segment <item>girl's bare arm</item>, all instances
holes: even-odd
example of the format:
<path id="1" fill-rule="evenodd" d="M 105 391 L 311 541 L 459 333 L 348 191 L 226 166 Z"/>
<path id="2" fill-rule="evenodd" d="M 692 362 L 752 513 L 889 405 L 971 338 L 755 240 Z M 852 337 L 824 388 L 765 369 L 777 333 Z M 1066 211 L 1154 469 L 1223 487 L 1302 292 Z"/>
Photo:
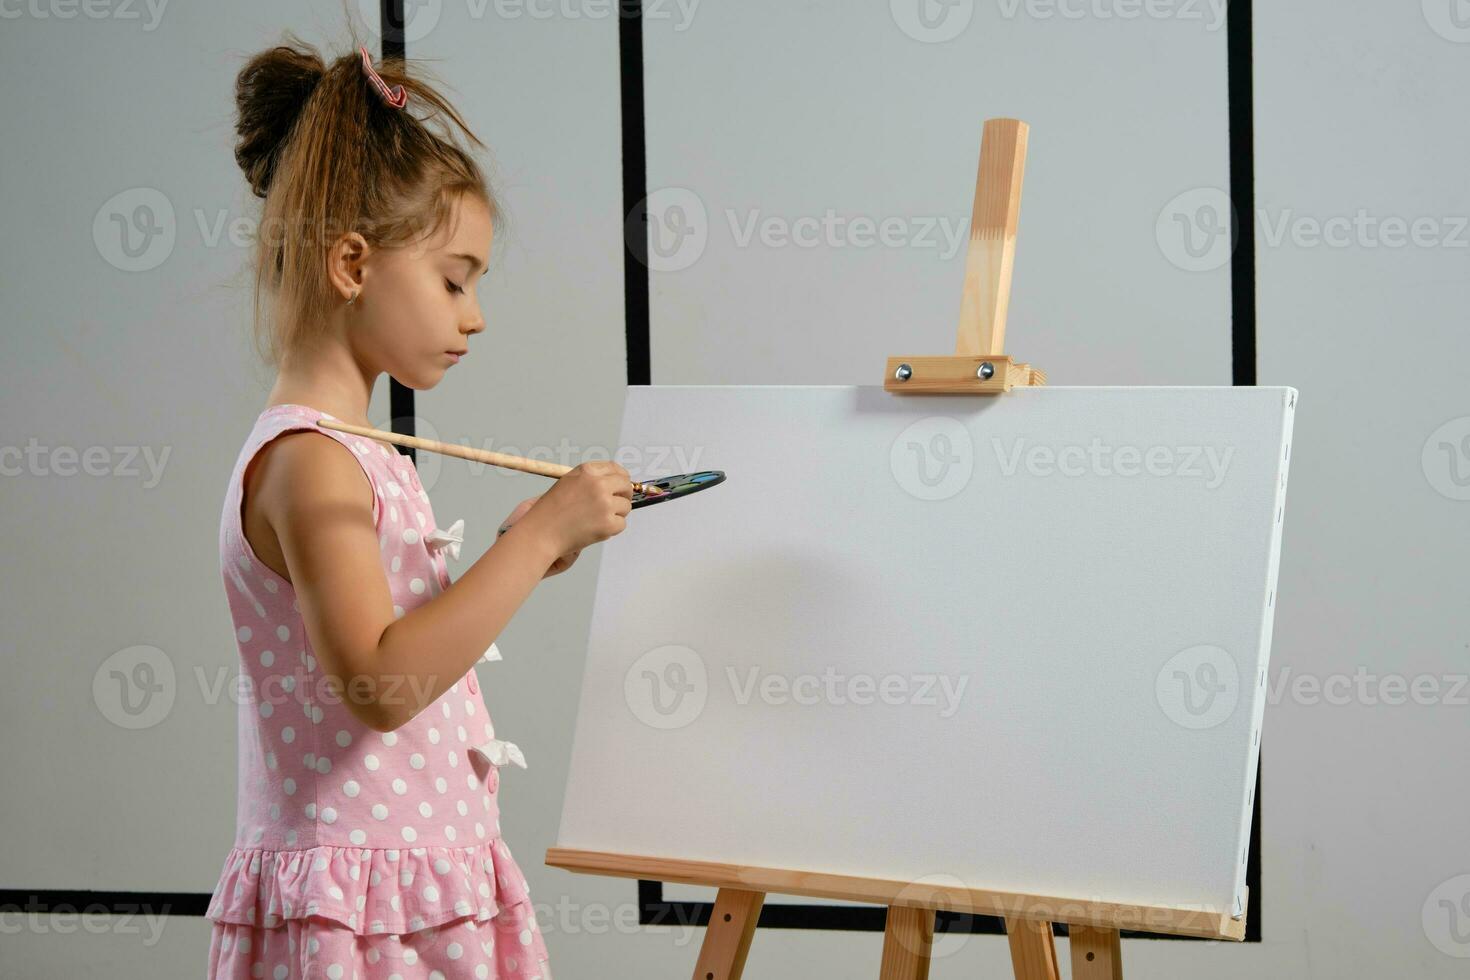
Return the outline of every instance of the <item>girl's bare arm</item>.
<path id="1" fill-rule="evenodd" d="M 274 535 L 300 605 L 305 628 L 331 690 L 326 696 L 342 697 L 354 715 L 377 731 L 390 731 L 404 725 L 466 674 L 494 641 L 561 553 L 561 542 L 533 510 L 515 524 L 442 594 L 396 619 L 372 515 L 372 490 L 352 453 L 330 436 L 298 431 L 278 437 L 257 456 L 249 494 Z"/>

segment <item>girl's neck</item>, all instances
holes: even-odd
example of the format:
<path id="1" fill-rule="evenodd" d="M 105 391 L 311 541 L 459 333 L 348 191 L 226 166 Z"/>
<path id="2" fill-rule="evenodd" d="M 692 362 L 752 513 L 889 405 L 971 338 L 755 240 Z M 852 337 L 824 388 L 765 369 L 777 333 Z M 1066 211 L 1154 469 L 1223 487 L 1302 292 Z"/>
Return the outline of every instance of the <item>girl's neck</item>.
<path id="1" fill-rule="evenodd" d="M 267 407 L 283 404 L 305 405 L 331 415 L 344 422 L 369 427 L 368 409 L 376 373 L 367 373 L 343 348 L 331 346 L 322 350 L 287 353 L 282 359 L 275 383 L 267 400 Z"/>

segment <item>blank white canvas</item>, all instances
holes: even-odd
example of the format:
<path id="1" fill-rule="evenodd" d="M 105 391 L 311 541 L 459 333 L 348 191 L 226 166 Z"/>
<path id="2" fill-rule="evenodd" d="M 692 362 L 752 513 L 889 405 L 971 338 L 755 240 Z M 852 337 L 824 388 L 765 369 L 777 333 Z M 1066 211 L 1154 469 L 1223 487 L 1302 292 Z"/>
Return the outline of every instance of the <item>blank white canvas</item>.
<path id="1" fill-rule="evenodd" d="M 1292 388 L 1022 388 L 1002 396 L 895 396 L 875 386 L 634 386 L 628 392 L 618 457 L 637 479 L 706 468 L 727 471 L 726 484 L 631 514 L 626 531 L 603 546 L 558 847 L 914 881 L 937 876 L 978 889 L 1235 912 L 1243 891 L 1295 395 Z"/>

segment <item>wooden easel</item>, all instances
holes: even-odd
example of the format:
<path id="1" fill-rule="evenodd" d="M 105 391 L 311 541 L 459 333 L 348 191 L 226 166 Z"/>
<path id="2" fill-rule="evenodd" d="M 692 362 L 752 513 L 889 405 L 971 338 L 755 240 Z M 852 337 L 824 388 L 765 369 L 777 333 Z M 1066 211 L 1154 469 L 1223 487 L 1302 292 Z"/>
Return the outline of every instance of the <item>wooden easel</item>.
<path id="1" fill-rule="evenodd" d="M 880 980 L 927 980 L 937 909 L 1004 918 L 1016 980 L 1060 980 L 1052 924 L 1067 923 L 1073 980 L 1121 980 L 1120 929 L 1241 941 L 1245 930 L 1244 910 L 1237 919 L 1227 911 L 1111 903 L 791 870 L 578 850 L 554 847 L 547 850 L 546 864 L 574 872 L 711 886 L 719 888 L 693 976 L 694 980 L 740 980 L 766 893 L 773 892 L 888 905 L 880 970 Z M 903 394 L 999 394 L 1018 386 L 1045 384 L 1045 374 L 1030 365 L 1012 361 L 1003 348 L 1028 128 L 1018 119 L 988 119 L 984 125 L 955 354 L 888 358 L 884 389 Z"/>

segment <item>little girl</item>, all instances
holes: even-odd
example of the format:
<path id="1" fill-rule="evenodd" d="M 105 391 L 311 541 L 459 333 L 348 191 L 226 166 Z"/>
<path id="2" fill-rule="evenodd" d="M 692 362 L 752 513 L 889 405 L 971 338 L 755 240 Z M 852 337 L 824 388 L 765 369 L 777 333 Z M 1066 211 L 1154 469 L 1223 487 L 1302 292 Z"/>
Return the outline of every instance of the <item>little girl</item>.
<path id="1" fill-rule="evenodd" d="M 496 657 L 493 642 L 540 579 L 570 567 L 582 548 L 622 532 L 631 506 L 631 476 L 611 461 L 584 463 L 512 512 L 495 544 L 451 586 L 443 547 L 460 536 L 440 529 L 411 460 L 383 444 L 315 425 L 323 417 L 367 426 L 370 394 L 381 372 L 414 389 L 433 388 L 484 328 L 475 285 L 486 269 L 497 207 L 479 167 L 453 137 L 450 123 L 483 148 L 445 98 L 393 61 L 374 71 L 366 48 L 325 65 L 312 48 L 293 42 L 255 55 L 237 76 L 237 160 L 263 206 L 255 294 L 269 293 L 273 316 L 261 339 L 278 378 L 239 455 L 226 491 L 220 531 L 221 568 L 241 663 L 237 831 L 206 916 L 213 921 L 208 977 L 223 980 L 306 978 L 550 978 L 523 873 L 499 833 L 498 766 L 524 762 L 515 746 L 497 739 L 476 679 L 475 664 Z"/>

